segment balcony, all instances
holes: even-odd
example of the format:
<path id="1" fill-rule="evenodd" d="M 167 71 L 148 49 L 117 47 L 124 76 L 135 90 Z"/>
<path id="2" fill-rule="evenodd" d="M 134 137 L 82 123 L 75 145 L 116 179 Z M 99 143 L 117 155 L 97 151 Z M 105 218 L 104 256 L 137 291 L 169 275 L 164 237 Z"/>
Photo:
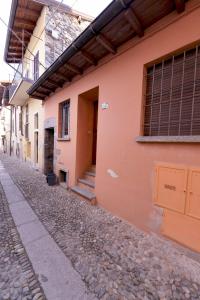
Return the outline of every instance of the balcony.
<path id="1" fill-rule="evenodd" d="M 13 105 L 23 106 L 27 100 L 29 96 L 28 97 L 27 91 L 33 83 L 34 81 L 34 74 L 31 74 L 31 72 L 29 72 L 30 68 L 30 63 L 20 63 L 17 68 L 12 82 L 9 88 L 9 103 Z"/>

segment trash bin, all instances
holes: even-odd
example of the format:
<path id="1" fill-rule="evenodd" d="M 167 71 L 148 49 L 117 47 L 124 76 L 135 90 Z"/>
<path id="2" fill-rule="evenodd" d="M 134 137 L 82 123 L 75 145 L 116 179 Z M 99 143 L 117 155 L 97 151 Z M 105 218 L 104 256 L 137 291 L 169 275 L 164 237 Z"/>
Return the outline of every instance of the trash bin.
<path id="1" fill-rule="evenodd" d="M 56 175 L 53 173 L 48 173 L 46 177 L 47 182 L 49 186 L 52 186 L 56 184 Z"/>

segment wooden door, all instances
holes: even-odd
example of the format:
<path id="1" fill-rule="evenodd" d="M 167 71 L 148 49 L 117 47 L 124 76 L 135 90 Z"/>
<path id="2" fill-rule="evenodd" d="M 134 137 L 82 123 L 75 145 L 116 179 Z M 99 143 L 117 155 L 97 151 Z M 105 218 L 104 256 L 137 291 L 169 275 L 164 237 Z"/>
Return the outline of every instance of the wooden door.
<path id="1" fill-rule="evenodd" d="M 92 154 L 92 164 L 95 165 L 96 165 L 96 159 L 97 143 L 97 131 L 98 115 L 98 101 L 95 101 L 93 105 L 94 106 L 94 110 L 93 127 L 93 137 Z"/>

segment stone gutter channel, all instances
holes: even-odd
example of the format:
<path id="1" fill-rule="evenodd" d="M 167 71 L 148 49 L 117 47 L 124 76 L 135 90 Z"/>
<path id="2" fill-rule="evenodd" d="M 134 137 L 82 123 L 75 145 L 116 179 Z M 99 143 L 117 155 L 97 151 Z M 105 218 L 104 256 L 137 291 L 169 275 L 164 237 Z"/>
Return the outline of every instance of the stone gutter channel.
<path id="1" fill-rule="evenodd" d="M 0 161 L 0 179 L 14 223 L 14 227 L 11 231 L 12 238 L 15 244 L 13 246 L 15 251 L 19 258 L 19 262 L 27 279 L 27 288 L 33 292 L 28 293 L 20 298 L 17 295 L 14 299 L 10 294 L 2 291 L 0 286 L 0 300 L 12 300 L 16 299 L 29 300 L 73 300 L 96 300 L 95 296 L 89 292 L 85 284 L 82 280 L 80 275 L 73 268 L 70 261 L 60 249 L 47 231 L 34 212 L 19 189 L 15 184 L 5 169 Z M 1 285 L 1 273 L 0 275 L 0 283 Z"/>

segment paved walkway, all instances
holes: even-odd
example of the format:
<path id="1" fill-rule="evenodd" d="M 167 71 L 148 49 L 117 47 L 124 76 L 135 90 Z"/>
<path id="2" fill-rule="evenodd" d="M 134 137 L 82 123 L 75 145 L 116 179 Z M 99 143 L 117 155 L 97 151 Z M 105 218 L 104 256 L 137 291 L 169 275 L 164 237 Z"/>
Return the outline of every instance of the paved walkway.
<path id="1" fill-rule="evenodd" d="M 10 209 L 11 213 L 24 246 L 36 274 L 38 274 L 38 279 L 43 289 L 48 300 L 85 300 L 95 299 L 95 297 L 88 293 L 85 285 L 80 276 L 73 268 L 70 262 L 51 237 L 27 202 L 24 197 L 7 172 L 0 162 L 0 181 L 3 187 Z"/>

